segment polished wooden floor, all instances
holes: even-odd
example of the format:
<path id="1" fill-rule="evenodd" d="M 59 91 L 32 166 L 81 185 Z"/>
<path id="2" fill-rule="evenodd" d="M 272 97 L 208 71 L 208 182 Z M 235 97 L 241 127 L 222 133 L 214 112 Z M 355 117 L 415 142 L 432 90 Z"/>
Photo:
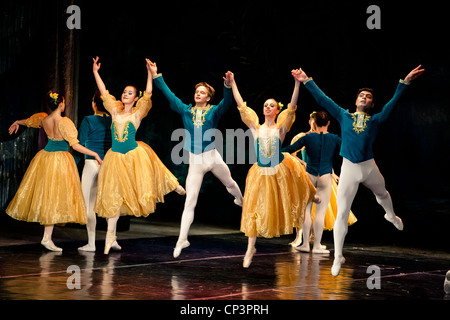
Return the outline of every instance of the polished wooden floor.
<path id="1" fill-rule="evenodd" d="M 298 252 L 289 246 L 292 235 L 274 239 L 257 239 L 257 252 L 249 269 L 243 269 L 242 264 L 247 238 L 235 230 L 198 225 L 193 225 L 190 247 L 185 249 L 177 260 L 172 255 L 178 229 L 178 224 L 136 223 L 132 221 L 130 230 L 118 233 L 122 251 L 103 255 L 104 232 L 98 230 L 97 253 L 81 253 L 76 249 L 84 244 L 85 230 L 81 228 L 55 227 L 54 242 L 63 248 L 63 253 L 48 252 L 38 243 L 43 227 L 17 223 L 7 232 L 2 229 L 0 245 L 0 300 L 229 300 L 450 300 L 443 290 L 444 276 L 450 268 L 450 253 L 409 249 L 401 247 L 346 244 L 345 251 L 346 261 L 337 277 L 331 276 L 332 255 L 317 255 Z M 18 234 L 17 228 L 27 227 Z M 324 243 L 331 249 L 333 243 Z"/>

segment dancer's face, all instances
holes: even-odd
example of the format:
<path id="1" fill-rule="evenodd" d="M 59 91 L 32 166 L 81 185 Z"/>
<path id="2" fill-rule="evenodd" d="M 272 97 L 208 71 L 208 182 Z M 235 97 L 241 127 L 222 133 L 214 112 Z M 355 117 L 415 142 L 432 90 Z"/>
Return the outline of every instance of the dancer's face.
<path id="1" fill-rule="evenodd" d="M 278 105 L 275 100 L 271 99 L 268 99 L 264 104 L 263 112 L 265 117 L 276 117 L 279 113 Z"/>
<path id="2" fill-rule="evenodd" d="M 373 94 L 367 91 L 361 91 L 356 100 L 356 104 L 357 108 L 358 111 L 367 112 L 372 108 L 374 104 L 373 101 Z"/>
<path id="3" fill-rule="evenodd" d="M 210 101 L 210 96 L 208 95 L 208 91 L 206 87 L 202 86 L 200 86 L 196 89 L 195 93 L 194 98 L 196 104 L 202 104 L 206 103 Z"/>
<path id="4" fill-rule="evenodd" d="M 136 93 L 136 88 L 135 88 L 131 86 L 127 86 L 124 90 L 122 95 L 121 100 L 124 105 L 128 104 L 132 104 L 138 100 L 137 91 Z"/>

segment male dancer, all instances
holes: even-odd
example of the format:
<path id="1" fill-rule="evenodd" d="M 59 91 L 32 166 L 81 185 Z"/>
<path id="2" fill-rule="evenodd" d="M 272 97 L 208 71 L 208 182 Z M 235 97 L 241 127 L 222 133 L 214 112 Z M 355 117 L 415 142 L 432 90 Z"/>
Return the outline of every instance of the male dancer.
<path id="1" fill-rule="evenodd" d="M 334 277 L 340 273 L 341 264 L 345 262 L 342 252 L 344 242 L 348 229 L 347 223 L 351 206 L 360 183 L 366 186 L 375 194 L 377 202 L 382 206 L 386 213 L 384 217 L 399 230 L 403 230 L 403 224 L 401 219 L 395 215 L 391 198 L 385 187 L 385 182 L 374 160 L 372 147 L 379 129 L 380 124 L 387 120 L 394 107 L 410 83 L 424 72 L 420 65 L 408 74 L 404 80 L 400 80 L 393 98 L 384 106 L 381 112 L 372 116 L 367 113 L 374 107 L 373 90 L 366 88 L 360 89 L 356 101 L 356 113 L 350 113 L 339 106 L 322 92 L 312 79 L 303 72 L 297 75 L 297 79 L 303 83 L 319 104 L 323 107 L 340 123 L 342 142 L 340 153 L 343 160 L 337 194 L 337 202 L 338 212 L 334 229 L 335 257 L 331 272 Z"/>
<path id="2" fill-rule="evenodd" d="M 308 133 L 299 139 L 293 144 L 283 148 L 282 152 L 292 153 L 297 151 L 306 146 L 306 169 L 309 178 L 317 190 L 317 194 L 322 201 L 316 204 L 316 214 L 314 222 L 314 241 L 312 253 L 319 254 L 326 254 L 330 251 L 322 248 L 321 243 L 322 236 L 326 211 L 331 197 L 333 160 L 335 152 L 341 146 L 341 138 L 334 134 L 328 132 L 328 127 L 330 123 L 328 115 L 325 111 L 312 113 L 311 120 L 316 126 L 316 131 Z M 303 252 L 310 252 L 309 242 L 312 222 L 311 216 L 312 204 L 311 202 L 306 209 L 305 218 L 302 227 L 304 243 L 297 249 Z"/>
<path id="3" fill-rule="evenodd" d="M 217 128 L 218 122 L 222 116 L 230 107 L 232 103 L 232 92 L 228 77 L 225 79 L 224 88 L 224 99 L 217 105 L 210 105 L 209 102 L 213 98 L 215 91 L 211 86 L 204 82 L 197 84 L 194 97 L 195 101 L 195 106 L 185 104 L 170 91 L 161 74 L 158 74 L 156 63 L 152 62 L 151 67 L 155 86 L 159 88 L 170 103 L 170 108 L 182 116 L 184 127 L 187 132 L 184 147 L 189 153 L 189 169 L 186 181 L 186 200 L 182 217 L 179 237 L 173 253 L 174 258 L 178 258 L 182 250 L 190 245 L 187 239 L 189 230 L 194 218 L 194 212 L 204 175 L 210 171 L 224 184 L 230 194 L 235 197 L 234 203 L 242 207 L 242 195 L 238 185 L 232 178 L 230 171 L 212 142 L 202 138 L 203 134 L 208 130 Z"/>

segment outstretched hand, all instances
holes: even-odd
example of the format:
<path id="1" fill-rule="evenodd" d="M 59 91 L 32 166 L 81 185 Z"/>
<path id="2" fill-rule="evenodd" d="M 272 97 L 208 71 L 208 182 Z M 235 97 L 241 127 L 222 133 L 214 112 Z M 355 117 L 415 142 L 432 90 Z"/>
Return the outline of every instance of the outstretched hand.
<path id="1" fill-rule="evenodd" d="M 292 76 L 298 81 L 303 82 L 308 78 L 308 77 L 304 71 L 300 68 L 301 69 L 295 69 L 291 71 Z"/>
<path id="2" fill-rule="evenodd" d="M 147 70 L 154 76 L 158 73 L 158 69 L 156 63 L 151 61 L 150 59 L 146 59 L 147 65 Z"/>
<path id="3" fill-rule="evenodd" d="M 93 68 L 93 72 L 98 72 L 101 66 L 101 63 L 98 63 L 99 59 L 98 55 L 95 59 L 93 57 L 93 63 L 94 61 Z"/>
<path id="4" fill-rule="evenodd" d="M 17 133 L 18 130 L 20 126 L 16 120 L 10 127 L 9 129 L 9 133 L 11 136 L 14 132 L 14 134 Z"/>
<path id="5" fill-rule="evenodd" d="M 225 83 L 227 86 L 231 86 L 234 81 L 234 74 L 230 71 L 228 71 L 223 78 L 225 82 Z"/>
<path id="6" fill-rule="evenodd" d="M 407 82 L 411 82 L 412 81 L 423 74 L 425 70 L 426 69 L 420 69 L 421 67 L 421 65 L 420 65 L 414 69 L 406 76 L 404 80 Z"/>

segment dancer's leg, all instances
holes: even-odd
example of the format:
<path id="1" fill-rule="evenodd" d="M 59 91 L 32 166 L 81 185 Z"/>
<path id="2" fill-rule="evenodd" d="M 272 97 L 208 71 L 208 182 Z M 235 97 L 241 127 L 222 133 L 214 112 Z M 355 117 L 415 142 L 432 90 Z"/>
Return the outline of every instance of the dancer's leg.
<path id="1" fill-rule="evenodd" d="M 327 174 L 321 176 L 317 178 L 316 189 L 317 187 L 317 193 L 321 199 L 320 203 L 316 204 L 316 213 L 314 223 L 314 242 L 312 252 L 315 253 L 329 253 L 329 250 L 323 249 L 321 246 L 321 242 L 324 226 L 324 221 L 326 212 L 331 196 L 331 174 Z"/>
<path id="2" fill-rule="evenodd" d="M 78 248 L 78 250 L 83 251 L 95 252 L 96 248 L 95 246 L 96 228 L 96 215 L 94 211 L 94 207 L 96 199 L 97 189 L 97 181 L 99 166 L 96 160 L 92 160 L 86 159 L 85 164 L 83 170 L 81 182 L 82 186 L 82 190 L 87 210 L 87 214 L 88 220 L 86 226 L 88 237 L 88 244 L 82 247 Z"/>
<path id="3" fill-rule="evenodd" d="M 345 261 L 342 253 L 343 249 L 343 246 L 348 229 L 348 219 L 352 203 L 359 187 L 359 179 L 362 177 L 358 165 L 352 163 L 348 160 L 344 158 L 342 166 L 340 180 L 337 192 L 337 207 L 338 211 L 333 231 L 334 239 L 334 251 L 335 249 L 334 257 L 335 257 L 332 269 L 332 274 L 336 277 L 339 273 L 341 264 Z"/>
<path id="4" fill-rule="evenodd" d="M 234 203 L 238 205 L 242 206 L 243 197 L 239 187 L 235 181 L 232 178 L 229 168 L 223 160 L 218 151 L 214 149 L 215 153 L 214 165 L 210 171 L 223 183 L 227 190 L 231 195 L 235 197 Z"/>
<path id="5" fill-rule="evenodd" d="M 256 252 L 256 248 L 255 246 L 257 237 L 248 237 L 248 245 L 246 253 L 244 258 L 243 265 L 244 268 L 248 268 L 250 266 L 253 257 Z"/>
<path id="6" fill-rule="evenodd" d="M 112 218 L 108 218 L 107 221 L 107 232 L 105 242 L 104 254 L 108 254 L 111 248 L 115 242 L 117 238 L 116 235 L 116 231 L 117 223 L 120 217 L 120 213 L 118 212 L 116 216 Z"/>
<path id="7" fill-rule="evenodd" d="M 311 231 L 312 222 L 311 215 L 312 207 L 313 203 L 311 201 L 307 206 L 305 212 L 305 218 L 302 224 L 302 235 L 303 241 L 301 246 L 295 248 L 298 250 L 302 252 L 310 252 L 310 242 L 309 242 Z"/>
<path id="8" fill-rule="evenodd" d="M 52 239 L 52 234 L 54 227 L 54 225 L 46 225 L 44 229 L 44 234 L 41 243 L 45 248 L 51 251 L 58 252 L 62 252 L 62 248 L 57 247 L 53 242 Z"/>
<path id="9" fill-rule="evenodd" d="M 201 164 L 196 164 L 190 163 L 188 175 L 186 181 L 186 199 L 181 221 L 179 238 L 178 239 L 173 255 L 176 259 L 180 254 L 182 249 L 188 247 L 189 243 L 187 239 L 190 227 L 193 222 L 194 218 L 194 213 L 200 190 L 203 179 L 205 173 L 203 169 Z"/>
<path id="10" fill-rule="evenodd" d="M 386 213 L 385 216 L 386 220 L 394 224 L 395 227 L 399 230 L 403 230 L 403 224 L 401 219 L 395 215 L 392 200 L 389 193 L 385 187 L 385 182 L 384 178 L 380 172 L 374 161 L 371 164 L 371 169 L 370 173 L 365 180 L 363 184 L 371 190 L 375 194 L 377 202 L 382 206 Z"/>

